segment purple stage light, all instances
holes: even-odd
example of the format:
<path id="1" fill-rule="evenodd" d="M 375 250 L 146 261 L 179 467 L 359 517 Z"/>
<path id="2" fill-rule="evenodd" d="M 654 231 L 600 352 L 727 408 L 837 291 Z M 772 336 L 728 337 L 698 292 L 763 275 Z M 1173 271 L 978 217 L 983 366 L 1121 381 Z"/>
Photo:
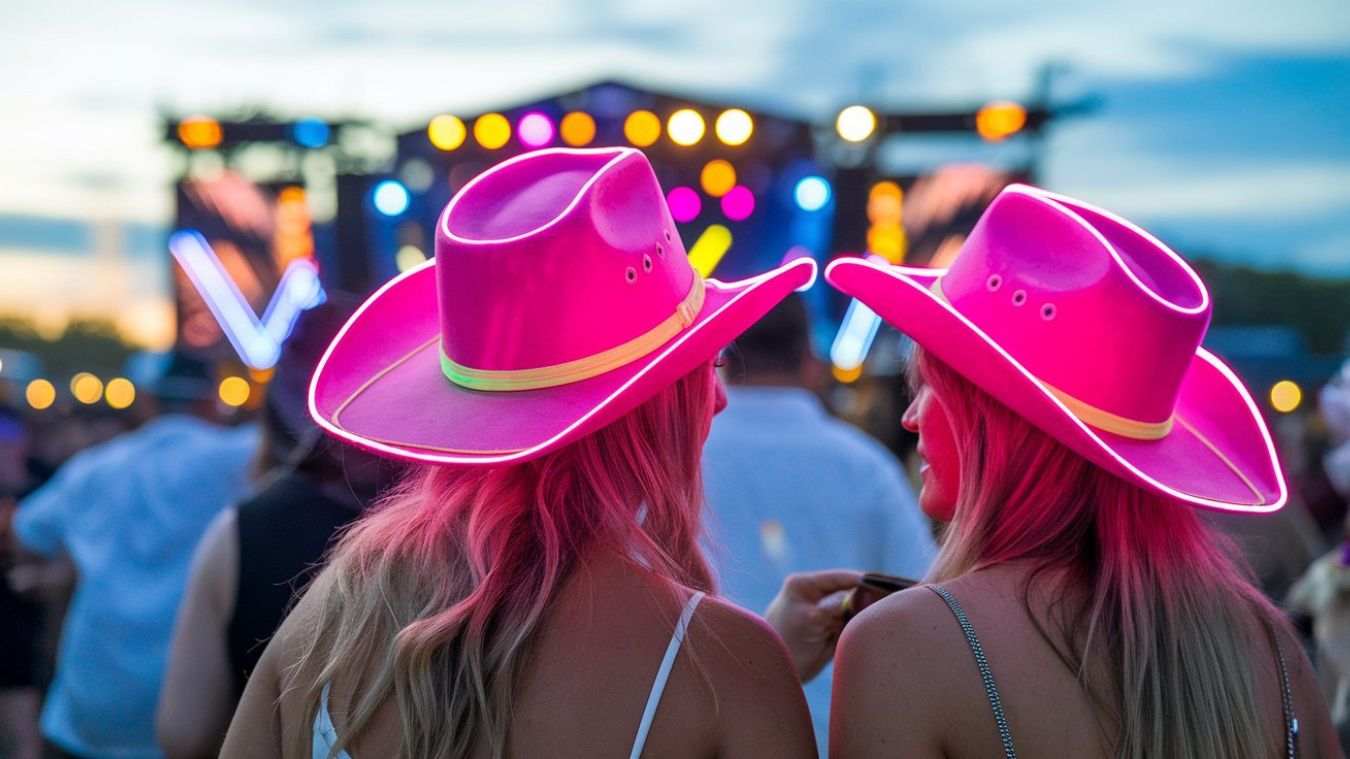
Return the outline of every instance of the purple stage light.
<path id="1" fill-rule="evenodd" d="M 667 201 L 672 216 L 677 222 L 684 223 L 692 221 L 700 214 L 702 202 L 697 192 L 690 188 L 681 186 L 673 188 L 668 194 Z"/>

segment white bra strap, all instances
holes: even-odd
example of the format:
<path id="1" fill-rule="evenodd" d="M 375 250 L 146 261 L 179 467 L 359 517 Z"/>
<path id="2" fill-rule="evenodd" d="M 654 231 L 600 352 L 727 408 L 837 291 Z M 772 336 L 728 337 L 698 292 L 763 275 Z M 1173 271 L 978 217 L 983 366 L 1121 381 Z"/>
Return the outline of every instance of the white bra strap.
<path id="1" fill-rule="evenodd" d="M 689 623 L 698 605 L 705 596 L 704 592 L 700 591 L 693 594 L 685 606 L 668 646 L 649 695 L 633 747 L 629 759 L 640 759 L 658 705 L 661 699 L 673 666 L 681 647 Z"/>

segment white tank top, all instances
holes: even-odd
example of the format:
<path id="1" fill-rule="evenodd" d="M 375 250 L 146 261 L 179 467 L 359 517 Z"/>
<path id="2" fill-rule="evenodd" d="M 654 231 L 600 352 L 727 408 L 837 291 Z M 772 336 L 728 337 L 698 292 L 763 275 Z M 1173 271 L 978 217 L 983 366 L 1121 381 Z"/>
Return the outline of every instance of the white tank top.
<path id="1" fill-rule="evenodd" d="M 684 639 L 688 625 L 698 605 L 705 596 L 704 592 L 695 592 L 684 607 L 652 685 L 630 754 L 630 759 L 638 759 L 641 755 L 658 706 Z M 328 704 L 331 682 L 323 687 L 320 706 L 313 725 L 312 759 L 326 759 L 337 740 L 337 734 L 329 713 Z M 337 759 L 352 759 L 345 750 L 337 753 Z"/>

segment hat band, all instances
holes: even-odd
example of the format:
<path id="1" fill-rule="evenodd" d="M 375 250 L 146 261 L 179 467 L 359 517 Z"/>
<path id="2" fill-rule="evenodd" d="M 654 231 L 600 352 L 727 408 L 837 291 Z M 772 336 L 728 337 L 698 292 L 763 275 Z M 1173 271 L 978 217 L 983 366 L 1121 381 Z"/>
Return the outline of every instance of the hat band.
<path id="1" fill-rule="evenodd" d="M 1165 438 L 1171 433 L 1174 422 L 1174 416 L 1169 416 L 1166 420 L 1159 422 L 1146 422 L 1118 415 L 1083 401 L 1051 385 L 1038 377 L 1031 375 L 1044 389 L 1060 401 L 1073 415 L 1086 424 L 1095 428 L 1121 436 L 1141 440 L 1157 440 Z M 942 290 L 939 278 L 929 288 L 932 293 L 942 301 L 955 308 Z"/>
<path id="2" fill-rule="evenodd" d="M 702 308 L 706 291 L 702 278 L 695 272 L 690 290 L 671 315 L 650 330 L 627 342 L 596 354 L 556 365 L 520 370 L 486 370 L 464 366 L 449 358 L 442 343 L 439 353 L 442 371 L 449 380 L 462 387 L 485 391 L 516 391 L 548 388 L 573 383 L 600 375 L 628 364 L 650 353 L 689 326 Z"/>

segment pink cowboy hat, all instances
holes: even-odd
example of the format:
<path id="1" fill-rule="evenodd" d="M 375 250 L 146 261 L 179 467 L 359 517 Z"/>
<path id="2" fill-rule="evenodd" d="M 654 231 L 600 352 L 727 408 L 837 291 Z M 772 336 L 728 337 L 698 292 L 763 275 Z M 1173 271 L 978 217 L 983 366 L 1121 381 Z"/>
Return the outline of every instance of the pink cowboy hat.
<path id="1" fill-rule="evenodd" d="M 1108 471 L 1156 492 L 1197 506 L 1231 511 L 1266 512 L 1281 508 L 1288 494 L 1269 431 L 1250 395 L 1228 367 L 1199 345 L 1210 321 L 1211 303 L 1201 279 L 1179 256 L 1142 229 L 1109 212 L 1029 186 L 1011 185 L 992 201 L 948 270 L 913 268 L 854 258 L 838 259 L 825 269 L 831 285 L 861 301 L 924 348 L 1041 429 Z"/>
<path id="2" fill-rule="evenodd" d="M 625 147 L 587 150 L 549 149 L 508 159 L 471 181 L 449 202 L 437 224 L 435 259 L 388 282 L 358 309 L 322 356 L 310 388 L 309 411 L 323 428 L 343 440 L 395 458 L 432 463 L 497 464 L 527 460 L 560 447 L 620 417 L 711 358 L 794 289 L 809 287 L 816 275 L 815 261 L 799 258 L 751 279 L 728 283 L 701 279 L 691 267 L 651 167 L 642 153 Z"/>

